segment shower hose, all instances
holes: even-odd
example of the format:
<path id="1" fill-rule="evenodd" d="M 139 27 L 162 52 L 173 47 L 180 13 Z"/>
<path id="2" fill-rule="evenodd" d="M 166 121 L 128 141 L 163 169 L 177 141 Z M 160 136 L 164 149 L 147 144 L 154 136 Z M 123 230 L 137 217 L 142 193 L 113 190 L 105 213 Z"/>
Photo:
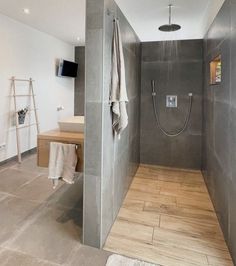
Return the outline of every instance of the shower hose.
<path id="1" fill-rule="evenodd" d="M 156 99 L 157 94 L 155 90 L 155 81 L 153 80 L 151 81 L 152 89 L 152 95 L 153 107 L 156 121 L 157 125 L 163 134 L 169 137 L 176 137 L 183 133 L 187 127 L 189 122 L 192 109 L 192 105 L 193 99 L 192 101 L 193 96 L 192 93 L 189 93 L 189 104 L 188 113 L 185 119 L 183 127 L 178 131 L 174 133 L 167 132 L 161 125 L 159 117 L 157 108 Z"/>

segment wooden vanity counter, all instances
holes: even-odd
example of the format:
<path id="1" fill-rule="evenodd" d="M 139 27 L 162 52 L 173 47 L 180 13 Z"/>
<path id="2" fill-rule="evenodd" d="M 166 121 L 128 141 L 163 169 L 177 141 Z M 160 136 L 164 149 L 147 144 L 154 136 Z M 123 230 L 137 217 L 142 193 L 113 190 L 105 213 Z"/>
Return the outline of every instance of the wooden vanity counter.
<path id="1" fill-rule="evenodd" d="M 84 139 L 84 133 L 80 132 L 62 132 L 58 130 L 52 130 L 42 133 L 40 133 L 37 138 L 37 162 L 38 166 L 43 167 L 48 167 L 49 161 L 50 142 L 59 142 L 67 144 L 77 144 L 78 146 L 77 150 L 78 160 L 77 168 L 76 170 L 80 172 L 83 172 L 83 161 Z"/>

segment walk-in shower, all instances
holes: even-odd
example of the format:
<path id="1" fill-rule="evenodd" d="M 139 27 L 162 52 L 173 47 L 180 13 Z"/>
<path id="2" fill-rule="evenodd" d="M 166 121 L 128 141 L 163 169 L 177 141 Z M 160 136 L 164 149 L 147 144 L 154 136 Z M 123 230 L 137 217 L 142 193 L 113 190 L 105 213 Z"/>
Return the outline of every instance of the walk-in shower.
<path id="1" fill-rule="evenodd" d="M 189 123 L 191 113 L 192 109 L 193 98 L 193 94 L 191 93 L 188 94 L 189 98 L 189 104 L 187 116 L 186 116 L 183 127 L 176 132 L 169 132 L 164 129 L 161 124 L 158 112 L 158 107 L 157 103 L 158 99 L 157 98 L 157 94 L 155 86 L 155 80 L 151 80 L 152 92 L 152 99 L 154 112 L 157 125 L 163 134 L 169 137 L 176 137 L 183 133 L 186 129 Z M 177 107 L 177 97 L 173 96 L 170 96 L 169 99 L 170 106 L 168 107 Z"/>

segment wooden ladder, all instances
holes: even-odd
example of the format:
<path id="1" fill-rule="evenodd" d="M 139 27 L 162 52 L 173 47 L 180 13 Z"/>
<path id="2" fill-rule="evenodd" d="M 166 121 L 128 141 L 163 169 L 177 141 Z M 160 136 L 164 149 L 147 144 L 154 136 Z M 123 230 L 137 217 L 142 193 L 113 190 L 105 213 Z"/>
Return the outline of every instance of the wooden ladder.
<path id="1" fill-rule="evenodd" d="M 22 162 L 21 153 L 20 137 L 19 130 L 24 128 L 28 128 L 34 126 L 36 126 L 37 132 L 38 135 L 40 131 L 39 126 L 39 124 L 37 110 L 36 106 L 34 90 L 33 85 L 34 80 L 32 78 L 28 79 L 17 79 L 14 77 L 12 77 L 11 80 L 11 88 L 13 93 L 15 117 L 16 131 L 17 151 L 18 158 L 18 162 L 21 163 Z M 33 105 L 33 109 L 29 109 L 28 113 L 29 112 L 34 112 L 35 118 L 35 123 L 30 123 L 26 125 L 20 126 L 19 123 L 18 117 L 17 102 L 17 98 L 20 97 L 30 97 L 30 104 L 32 99 Z M 27 94 L 17 94 L 16 91 L 16 83 L 18 82 L 23 82 L 28 83 L 29 93 Z"/>

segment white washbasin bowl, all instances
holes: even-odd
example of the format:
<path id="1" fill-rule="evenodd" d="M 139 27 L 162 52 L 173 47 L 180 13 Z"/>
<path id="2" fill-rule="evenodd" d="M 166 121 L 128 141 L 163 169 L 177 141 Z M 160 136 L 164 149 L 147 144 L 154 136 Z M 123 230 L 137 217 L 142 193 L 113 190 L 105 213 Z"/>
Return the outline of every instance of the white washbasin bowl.
<path id="1" fill-rule="evenodd" d="M 60 131 L 67 132 L 84 132 L 84 116 L 72 116 L 74 117 L 70 117 L 63 119 L 62 119 L 58 122 Z"/>

